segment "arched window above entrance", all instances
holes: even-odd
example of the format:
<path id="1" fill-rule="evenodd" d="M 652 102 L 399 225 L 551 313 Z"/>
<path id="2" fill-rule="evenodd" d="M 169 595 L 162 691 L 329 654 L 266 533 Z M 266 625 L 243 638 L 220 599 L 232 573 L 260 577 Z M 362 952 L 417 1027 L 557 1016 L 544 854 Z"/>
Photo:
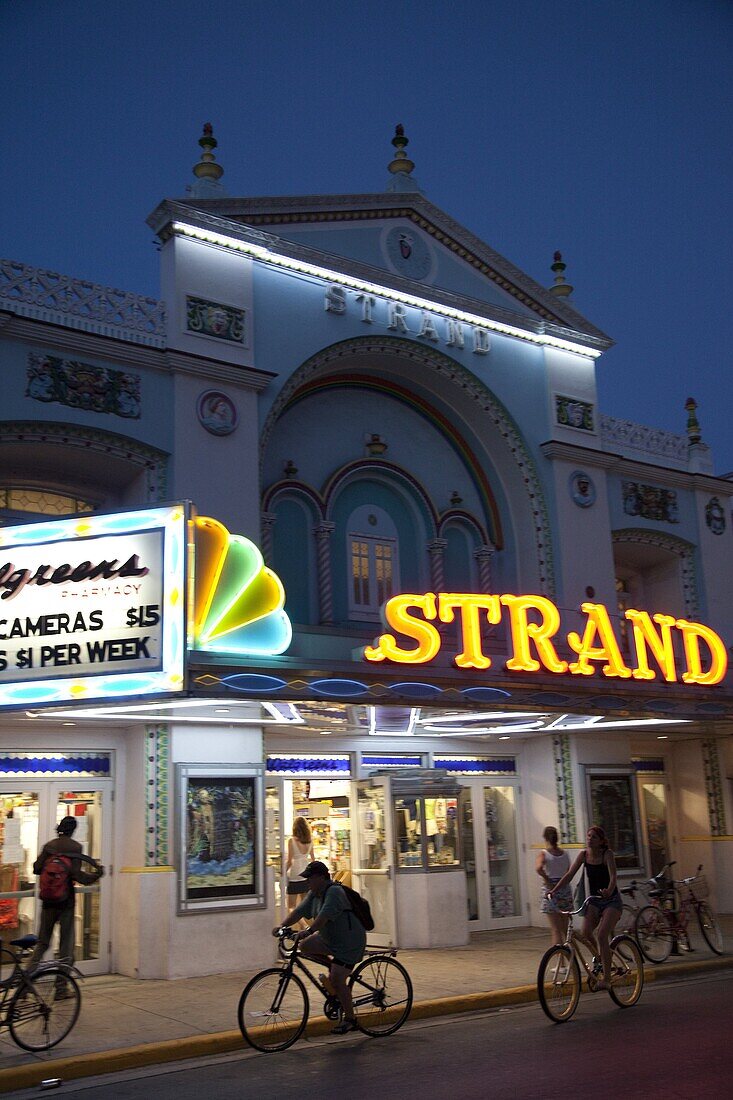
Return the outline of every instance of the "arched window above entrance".
<path id="1" fill-rule="evenodd" d="M 18 523 L 29 523 L 49 516 L 60 517 L 83 513 L 92 513 L 95 509 L 95 503 L 88 499 L 83 499 L 77 495 L 58 492 L 52 489 L 33 486 L 0 486 L 0 526 L 8 526 Z"/>
<path id="2" fill-rule="evenodd" d="M 349 617 L 353 619 L 378 620 L 381 606 L 399 589 L 399 549 L 397 527 L 384 509 L 370 505 L 363 505 L 352 511 L 347 523 L 347 575 L 349 579 L 348 605 Z"/>

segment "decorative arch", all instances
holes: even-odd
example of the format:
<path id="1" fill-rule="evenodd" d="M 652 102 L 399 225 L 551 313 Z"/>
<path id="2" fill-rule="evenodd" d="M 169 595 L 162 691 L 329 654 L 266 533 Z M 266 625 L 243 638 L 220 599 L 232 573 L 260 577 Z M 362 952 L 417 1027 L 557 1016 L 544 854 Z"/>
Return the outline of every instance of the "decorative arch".
<path id="1" fill-rule="evenodd" d="M 480 462 L 456 427 L 423 397 L 391 380 L 350 370 L 335 372 L 335 368 L 356 356 L 386 356 L 428 369 L 451 387 L 458 387 L 487 417 L 496 437 L 506 447 L 508 460 L 515 466 L 520 477 L 531 511 L 538 577 L 541 588 L 549 595 L 555 594 L 554 563 L 549 515 L 537 469 L 517 425 L 507 410 L 482 381 L 453 359 L 434 349 L 392 337 L 350 339 L 321 350 L 295 370 L 271 407 L 262 429 L 260 446 L 262 460 L 277 420 L 292 405 L 313 393 L 331 386 L 358 386 L 381 390 L 397 400 L 403 400 L 422 415 L 433 421 L 461 455 L 473 479 L 491 522 L 490 541 L 500 550 L 504 543 L 499 514 L 494 496 Z"/>
<path id="2" fill-rule="evenodd" d="M 419 502 L 423 510 L 430 537 L 436 537 L 438 521 L 438 514 L 431 499 L 419 481 L 398 465 L 380 459 L 364 459 L 346 465 L 335 472 L 324 486 L 323 495 L 327 518 L 331 518 L 331 514 L 334 502 L 345 485 L 354 480 L 365 480 L 371 477 L 382 477 L 387 481 L 393 480 L 398 483 L 403 483 Z"/>
<path id="3" fill-rule="evenodd" d="M 647 545 L 662 550 L 679 559 L 684 604 L 686 613 L 693 618 L 699 616 L 700 610 L 699 590 L 694 555 L 695 548 L 693 544 L 675 535 L 636 528 L 624 528 L 612 532 L 612 545 L 635 544 Z"/>
<path id="4" fill-rule="evenodd" d="M 146 502 L 165 500 L 167 496 L 167 479 L 168 455 L 157 448 L 122 435 L 102 429 L 67 424 L 62 422 L 22 421 L 5 421 L 0 424 L 0 454 L 5 460 L 3 464 L 7 470 L 13 454 L 22 456 L 27 448 L 32 448 L 37 455 L 39 448 L 49 448 L 52 455 L 54 448 L 62 448 L 73 456 L 72 467 L 77 459 L 80 467 L 89 468 L 88 455 L 107 456 L 118 470 L 129 469 L 135 475 L 145 473 Z M 37 479 L 33 471 L 33 464 L 29 464 L 26 480 L 28 484 L 43 477 L 40 472 Z M 56 483 L 61 487 L 67 487 L 63 477 Z"/>

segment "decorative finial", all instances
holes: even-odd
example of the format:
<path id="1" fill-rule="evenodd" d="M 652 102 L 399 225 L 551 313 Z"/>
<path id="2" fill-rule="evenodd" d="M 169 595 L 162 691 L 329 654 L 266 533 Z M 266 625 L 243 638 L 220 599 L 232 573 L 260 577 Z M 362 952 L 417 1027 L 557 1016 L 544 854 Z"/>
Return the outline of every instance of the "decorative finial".
<path id="1" fill-rule="evenodd" d="M 366 452 L 372 457 L 380 457 L 388 450 L 388 443 L 377 433 L 370 433 L 365 438 Z"/>
<path id="2" fill-rule="evenodd" d="M 685 404 L 685 408 L 688 414 L 687 425 L 687 432 L 689 439 L 690 445 L 701 443 L 701 429 L 696 415 L 697 403 L 692 397 L 689 396 Z"/>
<path id="3" fill-rule="evenodd" d="M 563 274 L 566 269 L 566 265 L 562 260 L 562 255 L 560 251 L 555 251 L 551 268 L 555 275 L 554 285 L 549 288 L 550 292 L 559 297 L 567 298 L 572 294 L 574 287 L 566 282 Z"/>
<path id="4" fill-rule="evenodd" d="M 203 125 L 203 133 L 198 142 L 203 151 L 201 159 L 193 168 L 194 175 L 200 179 L 209 179 L 218 181 L 223 174 L 224 170 L 215 160 L 213 150 L 219 145 L 213 134 L 212 123 L 208 122 Z"/>
<path id="5" fill-rule="evenodd" d="M 454 490 L 450 498 L 450 504 L 456 507 L 463 503 L 463 499 L 460 495 L 457 490 Z"/>
<path id="6" fill-rule="evenodd" d="M 389 165 L 389 171 L 394 174 L 399 174 L 410 175 L 415 166 L 413 161 L 408 157 L 405 151 L 405 147 L 409 144 L 409 140 L 404 133 L 404 126 L 398 123 L 395 129 L 395 135 L 391 142 L 395 148 L 396 152 L 394 158 Z"/>

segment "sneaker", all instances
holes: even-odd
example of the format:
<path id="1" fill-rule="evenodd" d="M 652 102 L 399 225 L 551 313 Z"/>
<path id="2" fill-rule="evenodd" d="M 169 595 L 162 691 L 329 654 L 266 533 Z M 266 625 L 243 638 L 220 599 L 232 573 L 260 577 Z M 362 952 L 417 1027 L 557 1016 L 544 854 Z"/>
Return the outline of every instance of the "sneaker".
<path id="1" fill-rule="evenodd" d="M 341 1035 L 358 1030 L 355 1019 L 349 1019 L 345 1018 L 342 1022 L 332 1029 L 332 1034 Z"/>

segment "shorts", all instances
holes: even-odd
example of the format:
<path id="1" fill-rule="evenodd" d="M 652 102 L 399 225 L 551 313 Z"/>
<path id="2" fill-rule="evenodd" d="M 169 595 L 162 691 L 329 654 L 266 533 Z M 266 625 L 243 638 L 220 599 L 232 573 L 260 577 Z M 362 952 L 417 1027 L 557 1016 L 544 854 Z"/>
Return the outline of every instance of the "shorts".
<path id="1" fill-rule="evenodd" d="M 308 892 L 309 888 L 307 880 L 289 880 L 287 884 L 286 893 L 287 896 L 292 896 L 304 894 Z"/>
<path id="2" fill-rule="evenodd" d="M 571 887 L 568 886 L 557 892 L 552 898 L 546 897 L 546 893 L 547 887 L 544 886 L 540 904 L 540 911 L 545 914 L 559 913 L 562 911 L 572 910 L 574 907 Z M 550 879 L 550 888 L 554 887 L 555 883 Z"/>
<path id="3" fill-rule="evenodd" d="M 597 910 L 599 914 L 603 914 L 607 909 L 617 910 L 620 914 L 623 910 L 623 902 L 620 894 L 617 889 L 608 899 L 602 899 L 597 897 L 587 898 L 584 904 L 583 911 L 586 916 L 587 910 L 591 906 Z"/>

